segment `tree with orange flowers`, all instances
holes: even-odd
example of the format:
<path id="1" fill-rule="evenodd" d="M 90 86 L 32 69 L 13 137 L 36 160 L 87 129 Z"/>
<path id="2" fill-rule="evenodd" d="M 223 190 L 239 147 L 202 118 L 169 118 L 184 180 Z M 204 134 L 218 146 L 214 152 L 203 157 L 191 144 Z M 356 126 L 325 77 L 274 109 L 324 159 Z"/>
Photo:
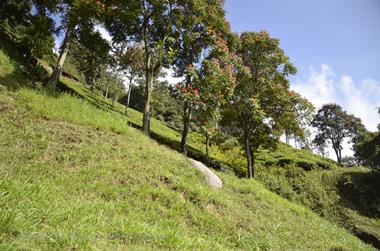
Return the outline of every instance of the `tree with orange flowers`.
<path id="1" fill-rule="evenodd" d="M 199 0 L 184 0 L 182 3 L 181 14 L 176 22 L 178 23 L 175 34 L 175 38 L 174 49 L 176 53 L 173 61 L 174 65 L 175 76 L 185 79 L 179 83 L 179 88 L 187 92 L 180 92 L 190 94 L 195 83 L 194 74 L 194 69 L 200 68 L 208 52 L 215 46 L 215 42 L 209 30 L 212 27 L 220 33 L 227 35 L 231 32 L 228 23 L 225 19 L 225 14 L 223 8 L 223 1 L 219 0 L 211 0 L 207 1 Z M 180 149 L 186 156 L 187 152 L 187 140 L 190 129 L 191 118 L 195 111 L 198 104 L 185 95 L 181 95 L 183 103 L 183 127 L 180 145 Z"/>

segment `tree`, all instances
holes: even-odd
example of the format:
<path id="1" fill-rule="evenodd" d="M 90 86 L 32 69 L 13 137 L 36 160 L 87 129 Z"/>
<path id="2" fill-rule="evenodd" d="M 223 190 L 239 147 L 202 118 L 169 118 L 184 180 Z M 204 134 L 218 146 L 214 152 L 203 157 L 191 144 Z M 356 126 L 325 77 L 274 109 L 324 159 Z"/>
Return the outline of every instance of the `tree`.
<path id="1" fill-rule="evenodd" d="M 229 33 L 229 24 L 224 20 L 223 1 L 217 0 L 210 0 L 206 1 L 198 0 L 188 0 L 183 2 L 182 8 L 180 9 L 181 13 L 179 16 L 181 19 L 177 20 L 177 25 L 175 35 L 175 41 L 174 48 L 176 52 L 176 55 L 174 59 L 174 65 L 175 75 L 178 77 L 183 77 L 184 81 L 180 82 L 181 88 L 189 88 L 193 83 L 192 75 L 188 68 L 197 65 L 201 65 L 202 57 L 202 53 L 212 45 L 214 41 L 210 36 L 208 29 L 212 27 L 220 32 L 225 33 Z M 183 99 L 183 125 L 182 136 L 180 145 L 180 149 L 186 156 L 187 152 L 187 140 L 190 127 L 191 116 L 194 109 L 193 104 L 186 99 Z"/>
<path id="2" fill-rule="evenodd" d="M 359 131 L 363 126 L 360 119 L 353 116 L 344 111 L 339 105 L 335 104 L 325 104 L 318 111 L 316 115 L 311 124 L 314 127 L 318 130 L 317 134 L 314 140 L 319 145 L 323 144 L 327 141 L 332 144 L 334 150 L 337 158 L 337 161 L 340 165 L 342 159 L 341 152 L 343 148 L 342 145 L 344 138 L 353 139 L 357 136 Z"/>
<path id="3" fill-rule="evenodd" d="M 128 91 L 127 95 L 126 104 L 125 114 L 128 115 L 128 111 L 130 100 L 131 92 L 133 87 L 132 83 L 139 77 L 143 76 L 144 64 L 144 53 L 142 47 L 138 42 L 132 45 L 128 45 L 127 43 L 123 42 L 114 46 L 113 54 L 116 59 L 116 63 L 119 69 L 124 72 L 128 80 Z"/>
<path id="4" fill-rule="evenodd" d="M 69 46 L 75 33 L 78 32 L 92 31 L 95 24 L 95 20 L 100 18 L 105 11 L 105 6 L 100 0 L 89 0 L 85 1 L 77 0 L 45 0 L 46 3 L 43 7 L 50 10 L 60 16 L 61 20 L 61 26 L 57 28 L 60 30 L 65 30 L 64 38 L 62 43 L 57 61 L 50 79 L 48 85 L 51 89 L 55 89 L 58 81 L 61 75 L 66 58 L 69 51 Z"/>
<path id="5" fill-rule="evenodd" d="M 173 42 L 172 36 L 174 32 L 175 20 L 178 19 L 180 5 L 181 1 L 177 0 L 141 0 L 119 1 L 111 1 L 111 10 L 107 19 L 106 26 L 113 38 L 114 42 L 118 43 L 122 42 L 131 43 L 141 42 L 144 50 L 145 91 L 145 95 L 143 115 L 143 124 L 142 128 L 145 134 L 149 136 L 150 130 L 150 115 L 151 109 L 150 105 L 155 76 L 160 72 L 161 67 L 167 66 L 173 57 L 174 53 L 167 44 Z"/>
<path id="6" fill-rule="evenodd" d="M 252 179 L 255 175 L 255 153 L 259 147 L 271 147 L 276 145 L 284 129 L 284 121 L 282 115 L 289 102 L 288 96 L 289 82 L 287 78 L 289 74 L 294 74 L 296 71 L 295 67 L 290 63 L 288 58 L 279 47 L 279 40 L 271 37 L 267 32 L 248 32 L 242 33 L 240 37 L 241 43 L 238 52 L 241 55 L 243 66 L 238 74 L 237 84 L 229 106 L 225 110 L 224 121 L 230 124 L 234 129 L 236 135 L 244 146 L 247 161 L 248 177 Z"/>

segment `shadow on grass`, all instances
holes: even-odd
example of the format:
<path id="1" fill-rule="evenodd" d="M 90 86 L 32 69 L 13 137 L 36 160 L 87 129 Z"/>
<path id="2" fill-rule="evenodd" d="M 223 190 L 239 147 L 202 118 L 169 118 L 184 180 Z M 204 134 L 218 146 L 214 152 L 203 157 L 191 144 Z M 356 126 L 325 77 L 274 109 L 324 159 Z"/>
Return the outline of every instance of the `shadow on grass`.
<path id="1" fill-rule="evenodd" d="M 340 197 L 340 204 L 357 212 L 360 214 L 369 218 L 380 218 L 380 171 L 363 172 L 357 171 L 353 171 L 345 174 L 338 184 L 338 189 Z M 350 222 L 353 234 L 365 242 L 372 245 L 376 248 L 380 249 L 380 227 L 370 221 L 364 221 L 357 217 L 348 215 L 348 219 L 345 221 Z"/>
<path id="2" fill-rule="evenodd" d="M 23 87 L 27 87 L 28 85 L 24 78 L 22 78 L 22 75 L 16 73 L 12 73 L 10 74 L 0 75 L 0 85 L 5 86 L 8 90 L 13 91 L 14 91 Z"/>
<path id="3" fill-rule="evenodd" d="M 339 194 L 343 205 L 356 211 L 362 215 L 372 218 L 380 218 L 380 172 L 378 171 L 365 172 L 355 171 L 345 173 L 343 179 L 341 179 L 338 185 L 339 190 Z"/>

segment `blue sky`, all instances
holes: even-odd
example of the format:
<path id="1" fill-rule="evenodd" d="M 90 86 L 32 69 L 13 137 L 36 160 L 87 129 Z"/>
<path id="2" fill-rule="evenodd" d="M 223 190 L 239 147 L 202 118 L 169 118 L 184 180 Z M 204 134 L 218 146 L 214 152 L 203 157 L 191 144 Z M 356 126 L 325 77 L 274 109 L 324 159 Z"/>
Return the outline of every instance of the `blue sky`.
<path id="1" fill-rule="evenodd" d="M 281 47 L 298 69 L 298 73 L 291 78 L 292 88 L 299 92 L 313 102 L 318 108 L 323 104 L 329 102 L 336 102 L 349 112 L 361 118 L 368 129 L 376 131 L 376 126 L 380 121 L 375 109 L 380 106 L 380 0 L 318 0 L 227 0 L 225 6 L 228 20 L 234 32 L 267 30 L 272 36 L 280 39 Z"/>

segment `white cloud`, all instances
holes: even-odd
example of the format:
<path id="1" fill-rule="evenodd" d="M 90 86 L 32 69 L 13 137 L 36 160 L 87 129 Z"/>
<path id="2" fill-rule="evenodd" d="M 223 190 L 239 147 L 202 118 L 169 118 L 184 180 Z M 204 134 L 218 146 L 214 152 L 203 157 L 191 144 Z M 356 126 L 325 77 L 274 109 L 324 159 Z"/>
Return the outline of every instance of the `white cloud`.
<path id="1" fill-rule="evenodd" d="M 336 103 L 342 106 L 343 109 L 357 117 L 361 118 L 363 123 L 369 131 L 373 131 L 377 130 L 377 125 L 380 121 L 379 117 L 377 113 L 376 107 L 380 107 L 380 83 L 377 81 L 369 78 L 356 82 L 352 77 L 347 74 L 338 77 L 333 70 L 332 67 L 326 64 L 322 64 L 318 70 L 313 67 L 310 67 L 310 73 L 308 79 L 304 80 L 297 80 L 296 83 L 292 84 L 291 88 L 310 100 L 316 107 L 318 110 L 324 103 Z M 343 155 L 352 155 L 349 144 L 345 141 Z M 329 157 L 335 157 L 335 153 L 331 152 Z"/>
<path id="2" fill-rule="evenodd" d="M 291 88 L 307 98 L 317 107 L 321 107 L 323 104 L 328 103 L 334 102 L 336 100 L 335 81 L 336 77 L 334 72 L 331 67 L 325 64 L 321 64 L 320 70 L 316 70 L 312 65 L 310 68 L 310 74 L 309 78 L 305 81 L 297 80 L 297 82 L 291 86 Z"/>

